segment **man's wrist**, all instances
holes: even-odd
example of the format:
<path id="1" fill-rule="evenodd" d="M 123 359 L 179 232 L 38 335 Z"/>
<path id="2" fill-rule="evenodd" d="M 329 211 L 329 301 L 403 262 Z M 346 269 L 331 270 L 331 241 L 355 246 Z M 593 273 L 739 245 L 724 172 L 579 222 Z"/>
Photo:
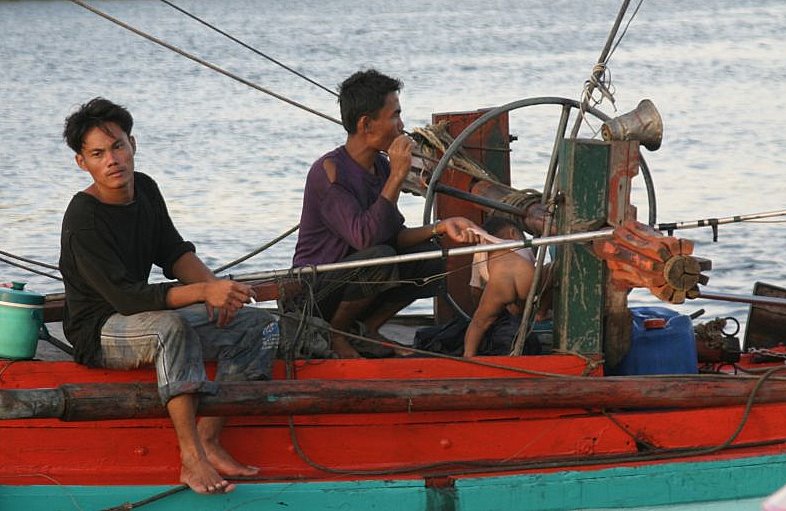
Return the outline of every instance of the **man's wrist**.
<path id="1" fill-rule="evenodd" d="M 431 237 L 437 237 L 441 234 L 438 231 L 438 227 L 442 220 L 438 220 L 432 224 L 431 233 Z"/>

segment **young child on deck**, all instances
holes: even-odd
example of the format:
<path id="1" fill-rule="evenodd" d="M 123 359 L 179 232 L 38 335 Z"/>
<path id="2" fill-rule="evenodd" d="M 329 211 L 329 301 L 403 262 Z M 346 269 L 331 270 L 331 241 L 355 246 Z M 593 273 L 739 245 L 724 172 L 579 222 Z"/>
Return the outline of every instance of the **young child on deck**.
<path id="1" fill-rule="evenodd" d="M 472 277 L 470 281 L 471 292 L 477 303 L 477 307 L 467 328 L 464 339 L 464 357 L 471 357 L 480 354 L 505 354 L 509 352 L 521 321 L 525 302 L 533 281 L 535 257 L 531 250 L 527 248 L 478 253 L 474 256 Z M 490 217 L 484 224 L 484 232 L 478 232 L 484 243 L 498 243 L 510 240 L 521 240 L 525 238 L 520 228 L 515 222 L 504 217 Z M 525 353 L 534 354 L 540 352 L 529 338 L 525 344 Z"/>

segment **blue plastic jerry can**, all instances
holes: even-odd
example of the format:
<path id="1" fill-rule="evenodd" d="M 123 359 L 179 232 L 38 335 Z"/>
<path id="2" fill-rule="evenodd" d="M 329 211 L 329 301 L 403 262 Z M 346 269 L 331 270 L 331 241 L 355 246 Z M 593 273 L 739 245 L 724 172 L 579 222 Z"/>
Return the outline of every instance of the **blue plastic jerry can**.
<path id="1" fill-rule="evenodd" d="M 630 350 L 616 367 L 605 369 L 605 375 L 650 375 L 673 374 L 698 374 L 698 359 L 693 326 L 690 317 L 665 307 L 635 307 L 630 309 L 633 320 Z"/>

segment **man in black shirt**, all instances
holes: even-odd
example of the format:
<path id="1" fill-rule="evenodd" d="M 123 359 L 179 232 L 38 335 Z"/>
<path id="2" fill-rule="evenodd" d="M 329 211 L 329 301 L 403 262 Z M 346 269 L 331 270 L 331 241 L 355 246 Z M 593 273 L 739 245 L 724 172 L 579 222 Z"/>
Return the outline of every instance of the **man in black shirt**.
<path id="1" fill-rule="evenodd" d="M 205 377 L 204 359 L 217 360 L 216 380 L 239 381 L 268 379 L 278 342 L 278 325 L 268 312 L 243 306 L 254 296 L 251 286 L 217 278 L 195 254 L 194 244 L 183 240 L 168 215 L 166 205 L 152 177 L 134 171 L 135 140 L 131 135 L 133 120 L 128 110 L 103 98 L 94 98 L 66 119 L 63 138 L 74 151 L 77 165 L 92 176 L 92 184 L 72 198 L 62 221 L 60 269 L 64 278 L 66 297 L 64 328 L 67 337 L 74 346 L 76 361 L 90 366 L 123 369 L 155 364 L 159 391 L 174 425 L 181 452 L 181 481 L 199 493 L 223 493 L 235 489 L 224 477 L 253 476 L 259 469 L 239 463 L 219 444 L 224 417 L 204 417 L 197 423 L 196 414 L 199 393 L 214 393 L 217 387 Z M 180 282 L 148 283 L 152 263 L 162 268 L 166 277 Z"/>

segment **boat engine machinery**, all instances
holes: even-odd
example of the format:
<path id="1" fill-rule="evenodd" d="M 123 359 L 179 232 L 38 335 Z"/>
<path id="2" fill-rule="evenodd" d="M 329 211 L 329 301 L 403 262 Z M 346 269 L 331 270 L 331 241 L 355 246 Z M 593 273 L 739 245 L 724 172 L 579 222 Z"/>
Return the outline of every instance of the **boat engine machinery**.
<path id="1" fill-rule="evenodd" d="M 694 326 L 698 359 L 702 363 L 734 363 L 739 362 L 741 354 L 739 337 L 736 337 L 740 330 L 739 321 L 732 317 L 720 317 Z"/>

